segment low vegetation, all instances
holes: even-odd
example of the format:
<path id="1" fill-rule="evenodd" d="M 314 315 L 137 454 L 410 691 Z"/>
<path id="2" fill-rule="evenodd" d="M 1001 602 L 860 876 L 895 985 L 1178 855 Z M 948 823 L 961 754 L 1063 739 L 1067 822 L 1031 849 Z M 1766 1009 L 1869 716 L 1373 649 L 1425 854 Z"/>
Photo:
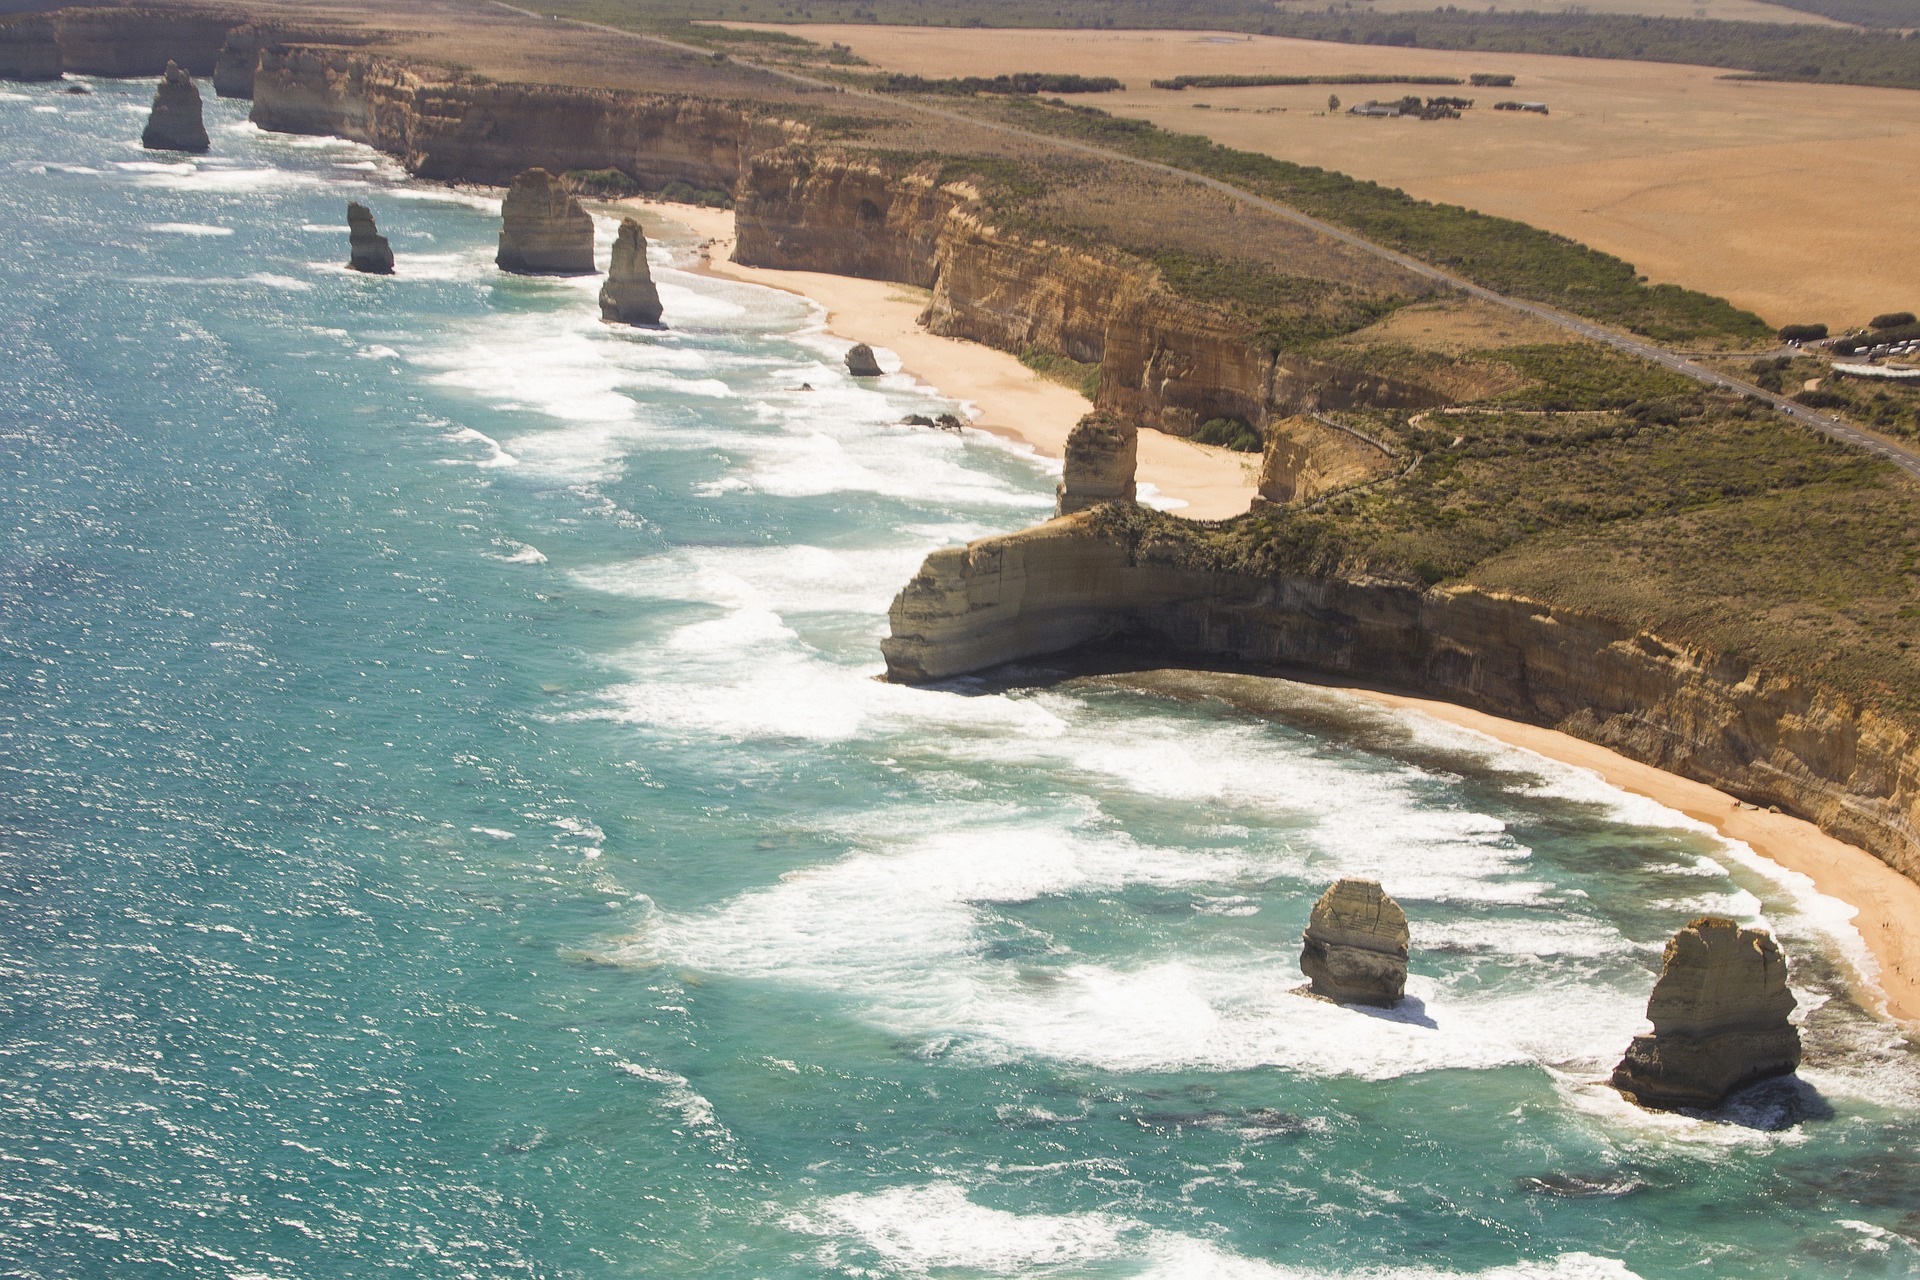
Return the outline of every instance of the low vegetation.
<path id="1" fill-rule="evenodd" d="M 1073 389 L 1091 401 L 1098 393 L 1102 366 L 1097 362 L 1080 362 L 1065 356 L 1046 352 L 1031 347 L 1022 351 L 1019 357 L 1023 365 L 1050 380 Z"/>
<path id="2" fill-rule="evenodd" d="M 1790 6 L 1881 31 L 1822 26 L 1567 12 L 1478 12 L 1436 7 L 1430 12 L 1379 13 L 1332 7 L 1286 13 L 1265 0 L 1069 0 L 1043 6 L 1012 0 L 736 0 L 723 6 L 710 0 L 552 0 L 549 11 L 706 42 L 734 38 L 700 22 L 719 18 L 767 23 L 844 22 L 965 27 L 1140 29 L 1209 29 L 1354 43 L 1498 53 L 1532 53 L 1709 65 L 1771 79 L 1920 89 L 1920 40 L 1904 38 L 1899 29 L 1917 26 L 1910 0 L 1793 0 Z"/>
<path id="3" fill-rule="evenodd" d="M 1260 432 L 1242 419 L 1235 417 L 1216 417 L 1205 422 L 1195 431 L 1192 438 L 1202 444 L 1221 447 L 1240 452 L 1261 452 L 1266 443 Z"/>
<path id="4" fill-rule="evenodd" d="M 1760 318 L 1716 297 L 1670 285 L 1649 285 L 1627 262 L 1550 232 L 1456 206 L 1418 200 L 1399 190 L 1326 170 L 1225 147 L 1203 137 L 1170 132 L 1144 122 L 1051 100 L 1010 100 L 1002 106 L 1003 118 L 1035 131 L 1081 140 L 1225 181 L 1250 193 L 1279 201 L 1498 291 L 1548 304 L 1664 342 L 1722 341 L 1743 344 L 1764 340 L 1770 331 Z"/>
<path id="5" fill-rule="evenodd" d="M 1124 89 L 1124 82 L 1112 77 L 1091 77 L 1073 74 L 1024 72 L 987 77 L 929 78 L 915 75 L 891 74 L 870 78 L 868 86 L 880 92 L 967 96 L 978 94 L 1016 95 L 1100 93 Z"/>
<path id="6" fill-rule="evenodd" d="M 1663 416 L 1604 410 L 1534 415 L 1500 410 L 1431 416 L 1399 437 L 1412 463 L 1392 476 L 1298 507 L 1268 507 L 1234 521 L 1208 526 L 1137 508 L 1103 507 L 1095 518 L 1141 547 L 1197 566 L 1258 574 L 1363 574 L 1416 586 L 1466 582 L 1646 626 L 1664 637 L 1810 674 L 1852 694 L 1901 709 L 1920 709 L 1920 667 L 1909 647 L 1920 634 L 1920 528 L 1910 491 L 1892 479 L 1891 468 L 1726 396 L 1702 396 Z"/>
<path id="7" fill-rule="evenodd" d="M 1150 81 L 1153 88 L 1167 90 L 1184 90 L 1190 88 L 1218 89 L 1225 88 L 1317 85 L 1389 85 L 1398 84 L 1444 86 L 1458 86 L 1465 83 L 1461 78 L 1441 75 L 1387 75 L 1348 74 L 1344 75 L 1184 75 Z"/>

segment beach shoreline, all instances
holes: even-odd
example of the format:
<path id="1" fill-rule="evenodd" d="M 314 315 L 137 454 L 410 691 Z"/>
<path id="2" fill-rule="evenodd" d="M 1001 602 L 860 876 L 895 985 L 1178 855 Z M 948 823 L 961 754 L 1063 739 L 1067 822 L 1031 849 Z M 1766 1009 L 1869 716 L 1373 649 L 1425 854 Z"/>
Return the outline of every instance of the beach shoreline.
<path id="1" fill-rule="evenodd" d="M 1811 881 L 1817 891 L 1855 910 L 1852 921 L 1877 971 L 1859 974 L 1860 1002 L 1920 1035 L 1920 886 L 1859 847 L 1844 843 L 1802 819 L 1748 804 L 1714 787 L 1664 771 L 1560 731 L 1503 719 L 1459 705 L 1361 686 L 1307 681 L 1351 693 L 1380 705 L 1414 711 L 1566 765 L 1591 771 L 1624 792 L 1651 799 L 1751 848 L 1762 859 Z M 887 282 L 817 273 L 746 267 L 730 261 L 734 230 L 732 211 L 637 200 L 628 204 L 685 227 L 702 241 L 699 271 L 776 288 L 809 298 L 827 311 L 830 332 L 895 351 L 906 370 L 949 395 L 974 403 L 982 412 L 974 427 L 1027 443 L 1045 456 L 1060 457 L 1068 431 L 1091 406 L 1084 396 L 1035 374 L 1011 355 L 975 343 L 928 334 L 916 321 L 926 302 L 925 291 Z M 1254 491 L 1251 467 L 1238 455 L 1142 430 L 1139 479 L 1190 505 L 1177 513 L 1197 519 L 1220 519 L 1244 511 Z"/>
<path id="2" fill-rule="evenodd" d="M 1746 844 L 1762 859 L 1807 878 L 1820 893 L 1855 909 L 1852 922 L 1878 972 L 1859 975 L 1861 1004 L 1899 1022 L 1909 1034 L 1920 1034 L 1920 886 L 1865 850 L 1836 839 L 1805 820 L 1744 802 L 1709 785 L 1658 769 L 1561 731 L 1508 720 L 1451 703 L 1359 686 L 1326 684 L 1383 706 L 1414 711 L 1560 763 L 1593 772 L 1617 789 L 1651 800 L 1710 827 L 1725 838 Z"/>
<path id="3" fill-rule="evenodd" d="M 903 284 L 814 272 L 748 267 L 731 261 L 735 235 L 733 211 L 644 200 L 621 202 L 623 208 L 648 213 L 688 228 L 702 242 L 699 272 L 770 287 L 806 297 L 825 309 L 830 333 L 891 351 L 901 358 L 903 370 L 948 396 L 974 405 L 980 414 L 969 426 L 1030 446 L 1042 457 L 1060 459 L 1070 430 L 1093 406 L 1086 397 L 1027 368 L 1013 355 L 979 343 L 931 334 L 917 322 L 928 301 L 927 291 Z M 1171 513 L 1189 519 L 1212 520 L 1244 514 L 1256 493 L 1260 456 L 1201 445 L 1145 427 L 1140 432 L 1137 481 L 1178 504 Z"/>

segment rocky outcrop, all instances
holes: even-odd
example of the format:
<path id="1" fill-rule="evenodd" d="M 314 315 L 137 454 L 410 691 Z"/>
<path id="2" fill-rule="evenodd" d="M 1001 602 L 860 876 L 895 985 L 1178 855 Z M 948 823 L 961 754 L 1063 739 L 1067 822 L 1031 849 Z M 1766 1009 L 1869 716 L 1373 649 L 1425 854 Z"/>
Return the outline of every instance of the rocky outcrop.
<path id="1" fill-rule="evenodd" d="M 1067 515 L 1111 501 L 1133 502 L 1136 494 L 1138 427 L 1095 412 L 1082 418 L 1070 432 L 1064 451 L 1063 478 L 1056 490 L 1056 514 Z"/>
<path id="2" fill-rule="evenodd" d="M 599 295 L 602 318 L 609 322 L 633 325 L 654 326 L 660 323 L 663 307 L 647 263 L 647 244 L 641 225 L 631 218 L 623 219 L 613 247 L 609 273 Z"/>
<path id="3" fill-rule="evenodd" d="M 864 378 L 881 376 L 883 372 L 870 346 L 864 343 L 858 343 L 847 352 L 844 359 L 847 370 L 852 376 Z"/>
<path id="4" fill-rule="evenodd" d="M 516 176 L 502 205 L 502 224 L 496 261 L 503 270 L 525 274 L 581 275 L 594 273 L 594 225 L 591 217 L 555 176 L 537 166 Z"/>
<path id="5" fill-rule="evenodd" d="M 1612 1076 L 1612 1084 L 1639 1105 L 1658 1109 L 1713 1108 L 1747 1084 L 1796 1071 L 1802 1055 L 1798 1032 L 1788 1019 L 1796 1003 L 1788 987 L 1786 962 L 1770 934 L 1722 918 L 1701 916 L 1676 934 L 1665 948 L 1662 970 L 1647 1007 L 1654 1032 L 1636 1037 Z"/>
<path id="6" fill-rule="evenodd" d="M 394 269 L 394 256 L 387 238 L 379 234 L 373 215 L 366 205 L 351 201 L 347 205 L 350 242 L 350 269 L 369 274 L 392 274 Z"/>
<path id="7" fill-rule="evenodd" d="M 193 76 L 211 76 L 229 31 L 246 20 L 240 14 L 215 10 L 159 9 L 106 7 L 64 9 L 53 15 L 66 72 L 125 78 L 161 75 L 170 62 Z"/>
<path id="8" fill-rule="evenodd" d="M 27 14 L 0 18 L 0 79 L 28 81 L 58 80 L 61 76 L 64 64 L 53 21 L 44 15 Z"/>
<path id="9" fill-rule="evenodd" d="M 1620 621 L 1467 586 L 1424 588 L 1354 574 L 1255 576 L 1194 566 L 1180 550 L 1137 539 L 1093 511 L 931 555 L 893 602 L 884 650 L 890 679 L 934 680 L 1102 641 L 1125 643 L 1194 666 L 1223 660 L 1310 671 L 1436 697 L 1523 722 L 1553 727 L 1668 771 L 1705 782 L 1759 806 L 1779 806 L 1920 881 L 1920 731 L 1905 720 L 1800 677 L 1670 641 Z"/>
<path id="10" fill-rule="evenodd" d="M 736 199 L 737 260 L 747 265 L 818 271 L 932 287 L 939 272 L 941 239 L 948 214 L 968 201 L 971 191 L 937 182 L 937 165 L 922 166 L 892 174 L 874 161 L 791 145 L 752 153 L 744 169 Z"/>
<path id="11" fill-rule="evenodd" d="M 1392 451 L 1366 437 L 1302 414 L 1268 424 L 1258 488 L 1259 499 L 1278 504 L 1309 501 L 1330 491 L 1363 482 L 1393 469 Z"/>
<path id="12" fill-rule="evenodd" d="M 203 121 L 201 96 L 191 77 L 176 64 L 169 62 L 155 95 L 149 120 L 142 134 L 142 146 L 148 149 L 203 153 L 210 149 L 210 140 Z"/>
<path id="13" fill-rule="evenodd" d="M 1395 900 L 1373 879 L 1343 878 L 1327 889 L 1312 908 L 1300 962 L 1314 994 L 1338 1003 L 1389 1007 L 1402 999 L 1407 974 L 1409 933 L 1407 917 Z"/>

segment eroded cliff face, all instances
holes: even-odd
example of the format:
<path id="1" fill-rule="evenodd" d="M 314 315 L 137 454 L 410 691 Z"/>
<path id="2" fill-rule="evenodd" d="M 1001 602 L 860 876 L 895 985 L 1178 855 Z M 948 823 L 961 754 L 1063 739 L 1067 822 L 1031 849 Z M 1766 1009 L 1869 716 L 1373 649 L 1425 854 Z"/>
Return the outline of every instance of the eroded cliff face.
<path id="1" fill-rule="evenodd" d="M 1306 502 L 1334 490 L 1362 483 L 1393 470 L 1392 451 L 1362 434 L 1303 415 L 1298 415 L 1268 424 L 1258 488 L 1259 499 L 1278 504 Z"/>
<path id="2" fill-rule="evenodd" d="M 245 21 L 239 14 L 211 10 L 203 12 L 131 8 L 77 8 L 58 11 L 53 17 L 65 71 L 115 77 L 159 76 L 171 61 L 193 76 L 211 76 L 229 31 Z"/>
<path id="3" fill-rule="evenodd" d="M 702 99 L 549 86 L 476 83 L 364 51 L 302 45 L 273 45 L 261 49 L 254 79 L 252 120 L 263 128 L 282 132 L 342 135 L 391 152 L 418 176 L 504 185 L 524 169 L 620 169 L 650 190 L 677 180 L 706 189 L 733 189 L 748 150 L 787 141 L 800 127 L 777 121 L 756 121 L 739 108 Z"/>
<path id="4" fill-rule="evenodd" d="M 1261 348 L 1248 322 L 1166 291 L 1150 264 L 1102 255 L 995 228 L 965 184 L 938 184 L 932 165 L 904 175 L 890 174 L 872 161 L 791 148 L 778 154 L 754 154 L 738 195 L 738 260 L 748 265 L 817 270 L 896 281 L 932 288 L 926 319 L 930 331 L 1017 352 L 1036 350 L 1103 366 L 1096 406 L 1140 425 L 1187 436 L 1212 417 L 1236 417 L 1255 425 L 1300 411 L 1364 406 L 1425 407 L 1445 402 L 1438 390 Z"/>
<path id="5" fill-rule="evenodd" d="M 1621 623 L 1471 587 L 1424 590 L 1391 582 L 1298 576 L 1258 578 L 1188 568 L 1100 532 L 1085 512 L 1018 533 L 934 553 L 892 604 L 890 636 L 882 643 L 891 679 L 937 679 L 1103 640 L 1129 641 L 1197 666 L 1221 659 L 1299 668 L 1434 696 L 1508 718 L 1553 727 L 1669 771 L 1709 783 L 1756 804 L 1780 806 L 1920 880 L 1920 736 L 1912 725 L 1804 680 L 1671 643 Z"/>
<path id="6" fill-rule="evenodd" d="M 932 287 L 938 274 L 940 237 L 949 215 L 968 197 L 964 188 L 939 185 L 932 166 L 894 176 L 868 160 L 798 146 L 755 150 L 749 155 L 736 197 L 736 260 L 752 266 L 818 271 Z"/>
<path id="7" fill-rule="evenodd" d="M 63 73 L 63 60 L 53 21 L 45 16 L 28 14 L 0 19 L 0 79 L 31 81 L 57 80 Z"/>

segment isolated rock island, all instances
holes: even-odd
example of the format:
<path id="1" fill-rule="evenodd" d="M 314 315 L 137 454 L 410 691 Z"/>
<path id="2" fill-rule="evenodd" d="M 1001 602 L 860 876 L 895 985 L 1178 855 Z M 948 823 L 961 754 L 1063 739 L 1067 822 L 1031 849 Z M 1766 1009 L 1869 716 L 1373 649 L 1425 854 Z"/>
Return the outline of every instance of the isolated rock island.
<path id="1" fill-rule="evenodd" d="M 622 220 L 613 248 L 609 273 L 599 295 L 602 317 L 606 322 L 642 326 L 658 326 L 664 310 L 647 262 L 647 242 L 640 224 L 632 218 Z"/>
<path id="2" fill-rule="evenodd" d="M 1403 997 L 1408 965 L 1409 933 L 1407 918 L 1399 904 L 1372 879 L 1343 878 L 1330 887 L 1314 905 L 1304 937 L 1300 963 L 1314 994 L 1338 1003 L 1390 1007 Z"/>
<path id="3" fill-rule="evenodd" d="M 874 377 L 881 376 L 883 372 L 870 346 L 864 343 L 858 343 L 846 353 L 845 364 L 848 371 L 854 377 Z"/>
<path id="4" fill-rule="evenodd" d="M 204 125 L 201 95 L 191 77 L 174 62 L 169 61 L 155 95 L 149 120 L 142 134 L 142 144 L 146 149 L 176 151 L 201 154 L 210 151 L 210 139 Z"/>
<path id="5" fill-rule="evenodd" d="M 394 256 L 388 240 L 379 233 L 370 208 L 358 202 L 350 201 L 348 205 L 348 223 L 350 239 L 350 269 L 363 273 L 389 275 L 394 271 Z"/>
<path id="6" fill-rule="evenodd" d="M 506 271 L 523 274 L 578 275 L 593 274 L 594 226 L 591 217 L 553 174 L 535 166 L 516 175 L 503 203 L 497 265 Z"/>
<path id="7" fill-rule="evenodd" d="M 1662 972 L 1651 994 L 1647 1014 L 1655 1030 L 1636 1037 L 1612 1075 L 1612 1084 L 1633 1101 L 1654 1109 L 1713 1108 L 1745 1085 L 1796 1071 L 1801 1059 L 1800 1035 L 1788 1019 L 1797 1003 L 1787 986 L 1787 963 L 1773 938 L 1765 931 L 1741 927 L 1725 918 L 1699 917 L 1674 935 L 1665 948 Z"/>

